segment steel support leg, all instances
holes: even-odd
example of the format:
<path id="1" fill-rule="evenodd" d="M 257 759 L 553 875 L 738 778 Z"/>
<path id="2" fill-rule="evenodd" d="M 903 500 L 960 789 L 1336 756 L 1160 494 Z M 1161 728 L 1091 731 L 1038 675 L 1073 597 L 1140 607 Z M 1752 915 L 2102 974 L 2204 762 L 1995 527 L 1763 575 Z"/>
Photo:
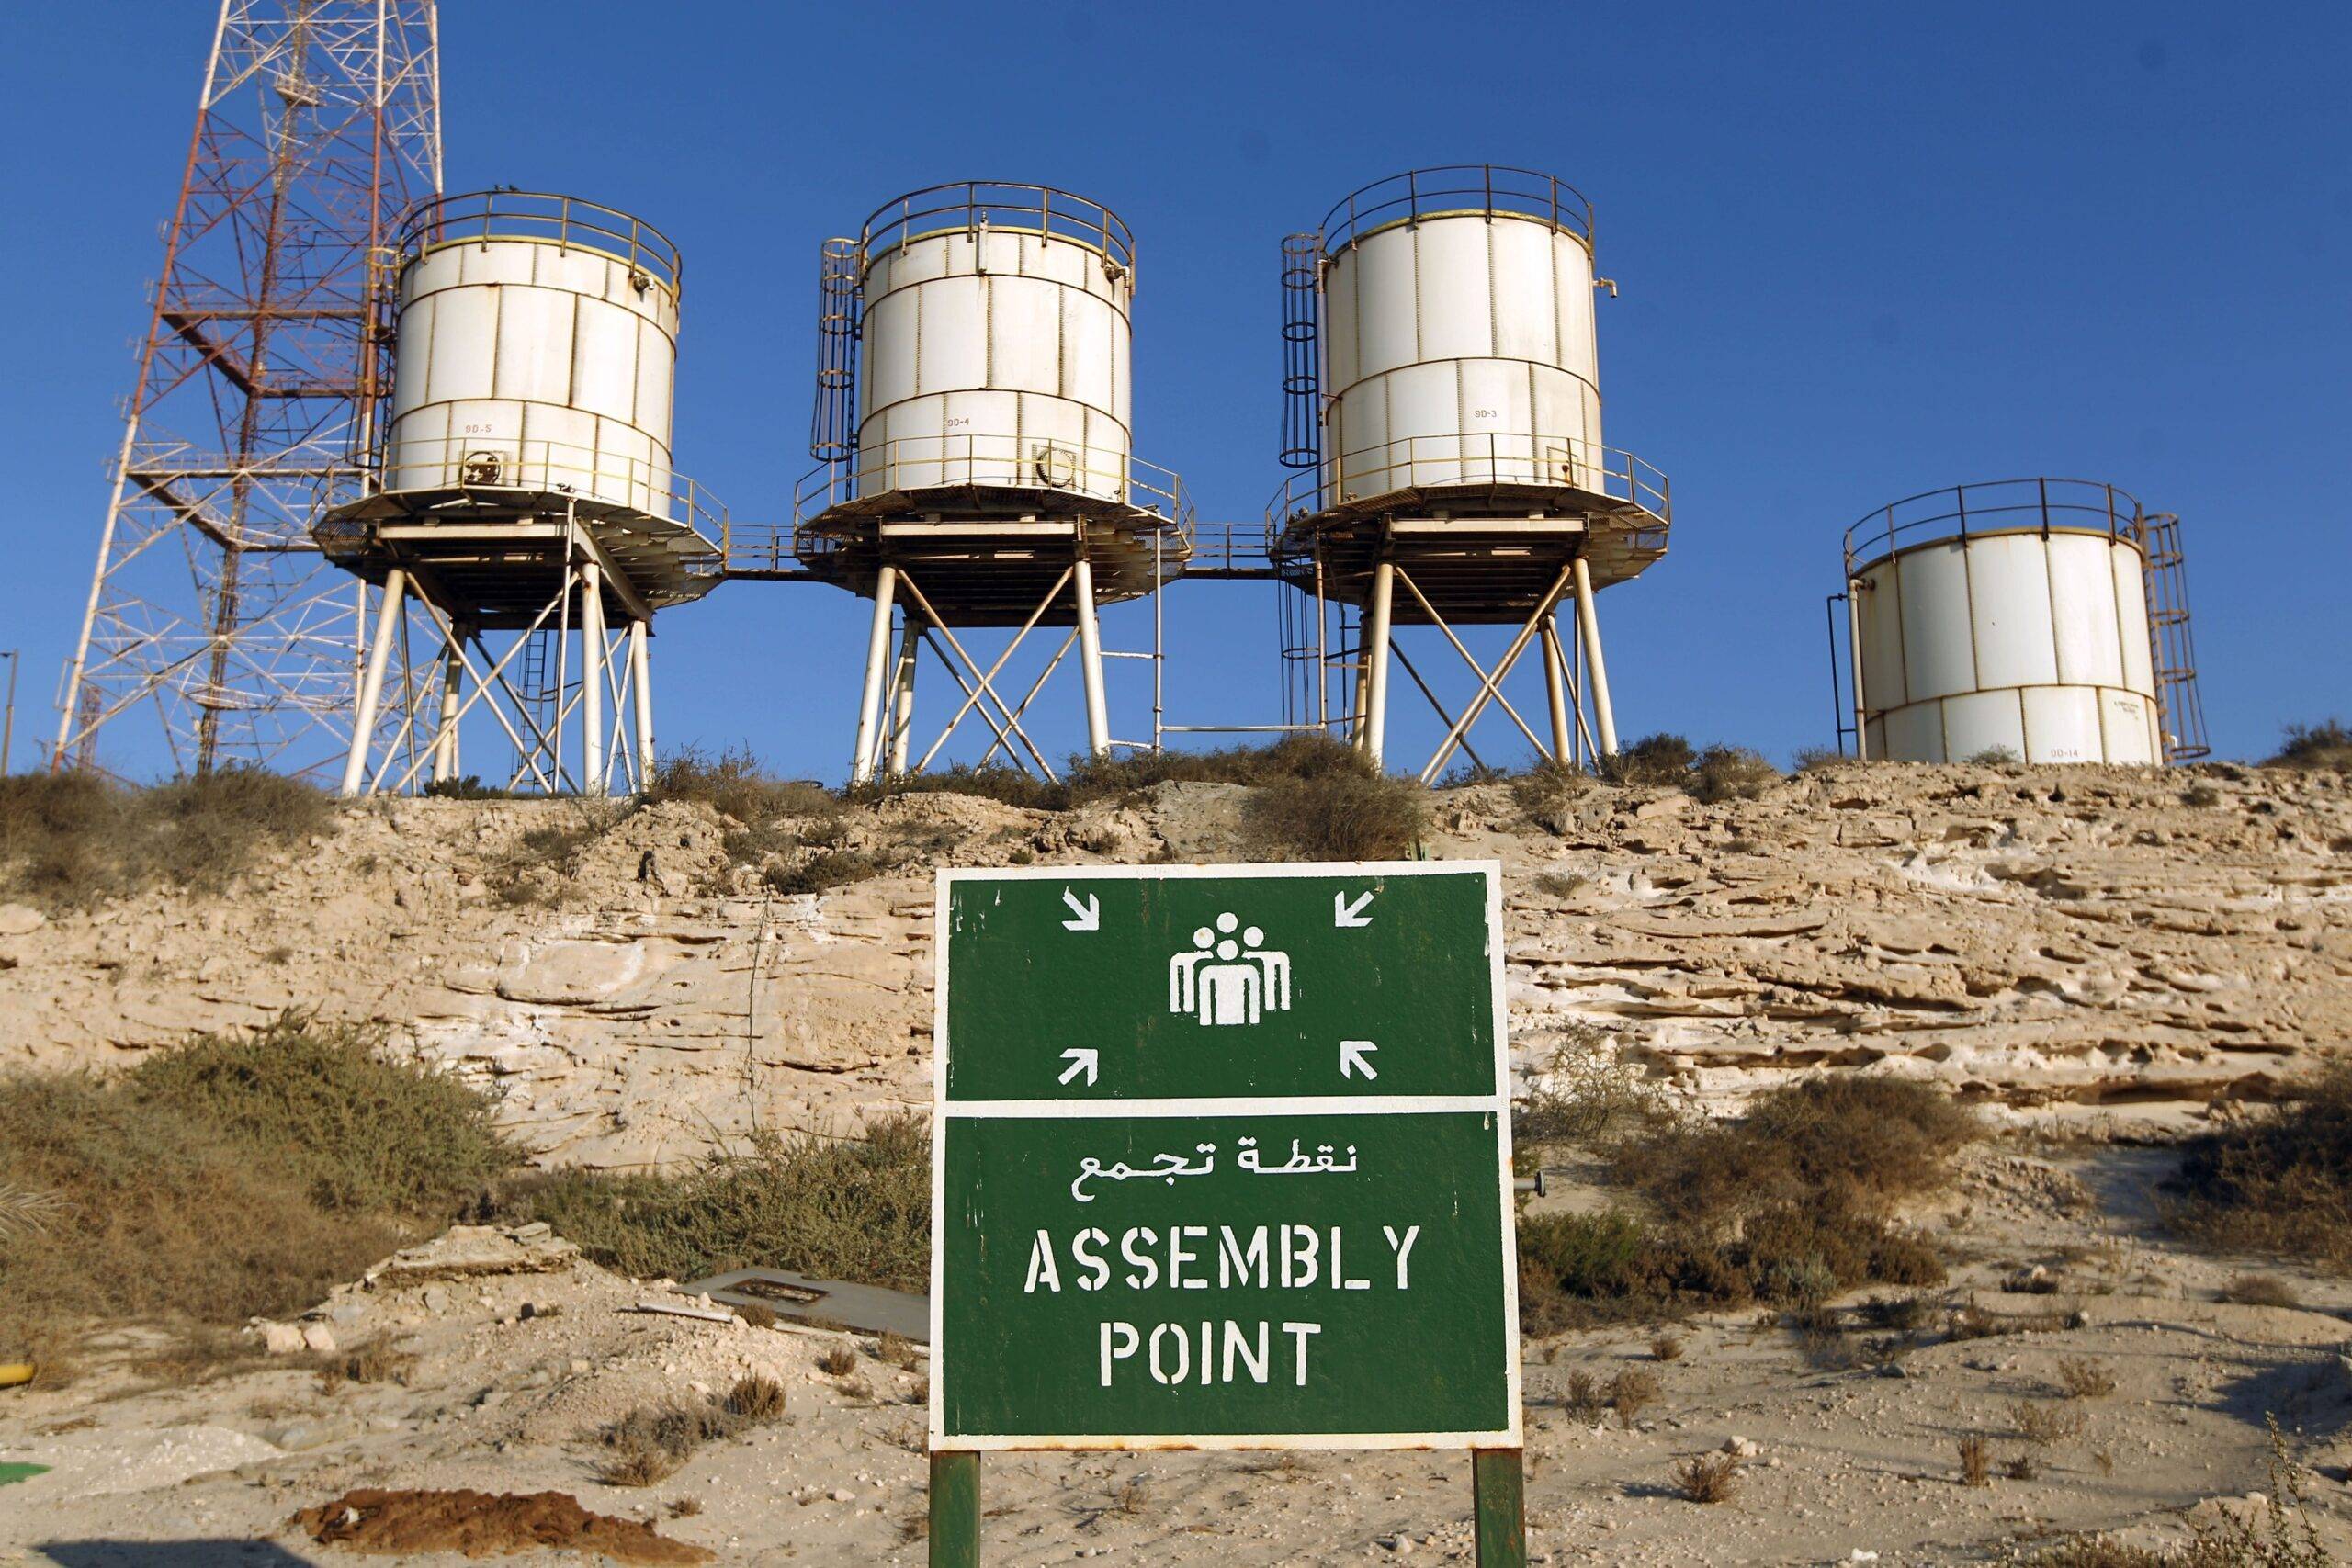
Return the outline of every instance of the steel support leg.
<path id="1" fill-rule="evenodd" d="M 1860 617 L 1866 586 L 1858 579 L 1849 579 L 1848 589 L 1849 664 L 1852 690 L 1853 723 L 1856 741 L 1855 755 L 1858 760 L 1868 760 L 1866 722 L 1868 710 L 1864 682 L 1865 675 Z"/>
<path id="2" fill-rule="evenodd" d="M 628 635 L 628 654 L 630 661 L 635 746 L 638 761 L 638 784 L 640 794 L 651 787 L 656 762 L 652 701 L 650 681 L 650 620 L 639 619 L 631 621 Z"/>
<path id="3" fill-rule="evenodd" d="M 850 775 L 853 786 L 871 782 L 878 758 L 883 690 L 890 652 L 891 614 L 898 575 L 896 567 L 886 564 L 878 569 L 857 728 Z"/>
<path id="4" fill-rule="evenodd" d="M 404 570 L 394 567 L 386 576 L 375 634 L 370 642 L 354 717 L 352 737 L 339 791 L 345 797 L 358 795 L 364 778 L 385 673 L 400 617 L 407 580 Z"/>
<path id="5" fill-rule="evenodd" d="M 444 646 L 441 703 L 435 729 L 433 760 L 433 776 L 435 783 L 447 783 L 459 776 L 458 720 L 462 693 L 463 668 L 453 644 Z"/>
<path id="6" fill-rule="evenodd" d="M 1090 752 L 1097 758 L 1107 755 L 1111 748 L 1102 649 L 1090 560 L 1080 553 L 1074 568 L 1074 592 L 1080 646 L 1081 671 Z"/>
<path id="7" fill-rule="evenodd" d="M 1572 734 L 1567 711 L 1566 671 L 1555 612 L 1545 615 L 1541 634 L 1552 739 L 1552 761 L 1561 766 L 1568 765 L 1572 745 Z"/>
<path id="8" fill-rule="evenodd" d="M 1594 597 L 1586 559 L 1579 555 L 1573 563 L 1573 577 L 1577 616 L 1590 677 L 1590 684 L 1600 747 L 1603 755 L 1614 756 L 1619 749 L 1600 631 L 1594 608 Z"/>
<path id="9" fill-rule="evenodd" d="M 1385 558 L 1374 566 L 1371 600 L 1365 627 L 1359 639 L 1363 672 L 1362 722 L 1364 751 L 1375 769 L 1384 765 L 1395 566 Z"/>
<path id="10" fill-rule="evenodd" d="M 599 796 L 608 793 L 606 781 L 605 662 L 606 654 L 601 568 L 592 560 L 580 569 L 582 616 L 583 775 L 581 789 L 585 795 Z"/>
<path id="11" fill-rule="evenodd" d="M 894 683 L 895 690 L 889 765 L 892 774 L 905 774 L 910 761 L 914 709 L 915 685 L 921 643 L 921 629 L 914 617 L 909 616 L 901 630 Z"/>

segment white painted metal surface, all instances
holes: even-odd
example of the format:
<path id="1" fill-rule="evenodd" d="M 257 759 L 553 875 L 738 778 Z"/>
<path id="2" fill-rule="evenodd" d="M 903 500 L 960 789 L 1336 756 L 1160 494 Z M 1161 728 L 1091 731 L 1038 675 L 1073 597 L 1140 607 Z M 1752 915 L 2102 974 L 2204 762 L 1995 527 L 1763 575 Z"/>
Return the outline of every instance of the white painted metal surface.
<path id="1" fill-rule="evenodd" d="M 1130 310 L 1135 278 L 1123 232 L 1104 219 L 1097 241 L 1017 211 L 989 222 L 990 209 L 936 209 L 868 237 L 863 282 L 864 319 L 856 465 L 857 492 L 968 485 L 1060 489 L 1115 502 L 1125 500 L 1131 439 Z"/>
<path id="2" fill-rule="evenodd" d="M 1572 485 L 1598 491 L 1603 457 L 1593 303 L 1593 256 L 1580 201 L 1573 211 L 1504 211 L 1476 200 L 1451 209 L 1428 210 L 1334 233 L 1324 278 L 1327 493 L 1339 502 L 1418 486 L 1498 482 Z"/>
<path id="3" fill-rule="evenodd" d="M 568 493 L 658 516 L 669 511 L 673 382 L 680 309 L 674 270 L 637 242 L 635 222 L 579 204 L 606 220 L 596 225 L 503 213 L 492 196 L 482 219 L 421 237 L 407 250 L 398 279 L 396 361 L 384 489 L 395 491 L 514 489 Z"/>
<path id="4" fill-rule="evenodd" d="M 1959 761 L 1999 750 L 2030 762 L 2156 763 L 2162 759 L 2141 548 L 2129 534 L 2056 527 L 1990 532 L 1910 544 L 1856 568 L 1854 608 L 1861 655 L 1867 756 L 1895 761 Z"/>

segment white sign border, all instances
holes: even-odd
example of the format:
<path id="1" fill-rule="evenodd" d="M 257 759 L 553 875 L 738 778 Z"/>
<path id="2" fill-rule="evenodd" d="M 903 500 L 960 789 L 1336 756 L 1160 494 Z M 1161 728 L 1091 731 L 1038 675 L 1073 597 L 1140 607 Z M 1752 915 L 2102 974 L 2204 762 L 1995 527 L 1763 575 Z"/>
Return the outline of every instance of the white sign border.
<path id="1" fill-rule="evenodd" d="M 1319 1450 L 1457 1450 L 1521 1449 L 1524 1445 L 1514 1176 L 1512 1162 L 1500 861 L 1436 861 L 939 868 L 935 874 L 933 1139 L 928 1445 L 931 1452 Z M 1491 1104 L 1497 1131 L 1504 1294 L 1508 1427 L 1482 1432 L 1329 1434 L 1163 1434 L 1123 1435 L 944 1434 L 944 1292 L 940 1277 L 944 1235 L 944 1132 L 947 1120 L 949 893 L 957 881 L 1118 881 L 1252 877 L 1398 877 L 1468 873 L 1484 875 L 1496 1077 Z M 1228 1111 L 1226 1100 L 1086 1101 L 1070 1100 L 975 1101 L 953 1114 L 963 1116 L 991 1103 L 1022 1108 L 994 1114 L 1094 1116 L 1247 1113 L 1268 1108 L 1262 1101 Z M 1356 1105 L 1385 1100 L 1395 1112 L 1455 1109 L 1447 1097 L 1350 1097 Z M 1053 1104 L 1083 1104 L 1084 1111 L 1049 1111 Z"/>

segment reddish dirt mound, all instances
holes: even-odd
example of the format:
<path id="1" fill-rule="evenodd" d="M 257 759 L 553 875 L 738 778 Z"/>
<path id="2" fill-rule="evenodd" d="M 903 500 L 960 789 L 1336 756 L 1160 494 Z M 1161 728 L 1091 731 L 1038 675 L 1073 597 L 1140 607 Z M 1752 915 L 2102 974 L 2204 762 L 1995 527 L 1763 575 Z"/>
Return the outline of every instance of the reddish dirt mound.
<path id="1" fill-rule="evenodd" d="M 316 1541 L 369 1553 L 457 1551 L 469 1557 L 489 1557 L 543 1548 L 569 1549 L 598 1553 L 621 1563 L 667 1565 L 706 1564 L 713 1555 L 700 1547 L 660 1536 L 650 1525 L 587 1512 L 571 1495 L 550 1492 L 516 1495 L 458 1490 L 439 1491 L 361 1489 L 297 1515 L 295 1523 Z"/>

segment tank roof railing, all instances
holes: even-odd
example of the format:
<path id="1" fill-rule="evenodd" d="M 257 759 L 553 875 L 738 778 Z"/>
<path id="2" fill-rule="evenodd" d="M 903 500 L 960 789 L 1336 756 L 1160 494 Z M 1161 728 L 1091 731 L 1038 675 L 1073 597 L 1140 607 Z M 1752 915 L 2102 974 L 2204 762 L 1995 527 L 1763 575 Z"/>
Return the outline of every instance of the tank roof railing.
<path id="1" fill-rule="evenodd" d="M 1591 203 L 1574 187 L 1544 172 L 1491 164 L 1438 165 L 1411 171 L 1366 185 L 1340 200 L 1326 216 L 1321 226 L 1324 254 L 1332 255 L 1374 230 L 1441 213 L 1505 214 L 1541 219 L 1591 243 L 1595 232 Z"/>
<path id="2" fill-rule="evenodd" d="M 1526 433 L 1468 432 L 1406 437 L 1327 457 L 1321 468 L 1293 473 L 1270 502 L 1265 517 L 1270 541 L 1292 520 L 1318 513 L 1329 505 L 1373 500 L 1386 494 L 1416 490 L 1484 489 L 1498 486 L 1562 488 L 1627 502 L 1670 525 L 1670 484 L 1664 473 L 1628 451 Z M 1333 478 L 1344 478 L 1349 487 L 1346 495 L 1327 502 L 1326 490 Z"/>
<path id="3" fill-rule="evenodd" d="M 1922 492 L 1873 510 L 1847 529 L 1844 537 L 1846 573 L 1851 579 L 1859 567 L 1915 547 L 1989 533 L 2030 531 L 2103 534 L 2111 538 L 2141 539 L 2143 511 L 2137 499 L 2116 486 L 2100 481 L 2049 477 L 2038 477 L 1969 483 Z"/>
<path id="4" fill-rule="evenodd" d="M 1171 531 L 1188 547 L 1196 514 L 1178 473 L 1134 457 L 1123 449 L 1050 443 L 1068 465 L 1043 471 L 1035 454 L 1024 459 L 1012 437 L 969 434 L 901 438 L 860 449 L 848 457 L 821 463 L 799 480 L 793 498 L 796 528 L 861 495 L 952 488 L 1051 491 L 1115 501 L 1135 513 L 1159 517 L 1159 529 Z"/>
<path id="5" fill-rule="evenodd" d="M 500 189 L 431 197 L 410 209 L 400 222 L 394 247 L 403 261 L 446 244 L 469 242 L 519 241 L 551 243 L 621 260 L 667 286 L 674 295 L 682 291 L 682 256 L 675 243 L 651 225 L 617 209 L 563 194 Z"/>
<path id="6" fill-rule="evenodd" d="M 1014 182 L 967 181 L 932 186 L 905 194 L 880 207 L 862 224 L 859 244 L 866 257 L 893 244 L 902 247 L 927 234 L 961 230 L 975 235 L 993 227 L 1026 230 L 1086 244 L 1108 256 L 1133 278 L 1136 243 L 1125 222 L 1104 205 L 1055 187 Z"/>

